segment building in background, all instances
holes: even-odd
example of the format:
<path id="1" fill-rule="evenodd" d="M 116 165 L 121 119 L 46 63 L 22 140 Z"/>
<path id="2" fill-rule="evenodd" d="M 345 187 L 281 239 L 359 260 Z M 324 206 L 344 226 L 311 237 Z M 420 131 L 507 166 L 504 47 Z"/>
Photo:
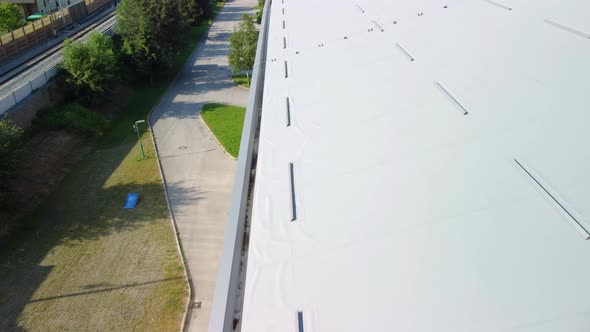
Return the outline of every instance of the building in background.
<path id="1" fill-rule="evenodd" d="M 0 2 L 4 2 L 16 4 L 21 8 L 24 16 L 26 17 L 37 13 L 46 14 L 60 9 L 60 3 L 64 8 L 82 0 L 0 0 Z"/>
<path id="2" fill-rule="evenodd" d="M 23 16 L 24 17 L 26 17 L 33 14 L 38 12 L 37 0 L 0 0 L 0 3 L 10 3 L 18 5 L 20 9 Z"/>

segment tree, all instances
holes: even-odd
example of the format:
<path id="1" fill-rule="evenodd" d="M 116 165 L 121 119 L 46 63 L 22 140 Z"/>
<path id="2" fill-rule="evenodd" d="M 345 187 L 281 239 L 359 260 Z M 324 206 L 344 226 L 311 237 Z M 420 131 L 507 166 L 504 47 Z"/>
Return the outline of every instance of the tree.
<path id="1" fill-rule="evenodd" d="M 66 81 L 74 86 L 76 96 L 80 96 L 88 93 L 93 101 L 101 98 L 110 90 L 110 86 L 117 77 L 118 67 L 117 57 L 114 52 L 112 39 L 98 32 L 92 32 L 89 36 L 88 42 L 84 43 L 74 42 L 70 40 L 66 40 L 64 44 L 62 68 L 67 72 Z"/>
<path id="2" fill-rule="evenodd" d="M 211 9 L 213 3 L 218 1 L 206 0 L 196 0 L 197 3 L 202 11 L 202 18 L 207 18 L 211 17 L 212 12 Z"/>
<path id="3" fill-rule="evenodd" d="M 264 6 L 265 4 L 265 0 L 258 0 L 258 2 L 256 14 L 256 22 L 257 24 L 261 24 L 263 13 Z"/>
<path id="4" fill-rule="evenodd" d="M 23 17 L 17 5 L 9 3 L 0 3 L 0 34 L 3 34 L 19 28 L 26 24 L 23 19 Z"/>
<path id="5" fill-rule="evenodd" d="M 229 39 L 230 45 L 229 63 L 231 67 L 233 74 L 238 74 L 242 72 L 245 72 L 250 82 L 250 73 L 253 68 L 256 52 L 258 36 L 258 32 L 255 27 L 253 18 L 250 15 L 244 14 L 242 20 L 234 30 Z"/>
<path id="6" fill-rule="evenodd" d="M 10 187 L 9 183 L 14 174 L 15 168 L 15 151 L 19 146 L 23 133 L 22 129 L 13 125 L 9 120 L 0 120 L 0 205 L 5 205 L 3 204 L 9 196 Z"/>
<path id="7" fill-rule="evenodd" d="M 193 26 L 197 24 L 199 18 L 202 14 L 202 10 L 199 6 L 196 0 L 179 0 L 178 6 L 180 14 L 183 18 L 183 21 L 187 24 Z"/>
<path id="8" fill-rule="evenodd" d="M 185 21 L 180 13 L 177 0 L 123 0 L 117 11 L 117 30 L 123 41 L 122 52 L 130 58 L 137 71 L 153 79 L 153 73 L 170 66 L 174 49 L 180 44 L 181 38 L 186 29 Z"/>

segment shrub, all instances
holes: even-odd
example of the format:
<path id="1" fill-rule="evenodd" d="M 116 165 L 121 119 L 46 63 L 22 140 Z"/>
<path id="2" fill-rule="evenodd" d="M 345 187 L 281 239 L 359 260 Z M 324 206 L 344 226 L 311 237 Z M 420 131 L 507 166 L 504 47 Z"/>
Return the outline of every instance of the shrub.
<path id="1" fill-rule="evenodd" d="M 26 24 L 20 11 L 19 10 L 17 5 L 10 3 L 0 3 L 0 34 L 3 34 L 19 28 Z"/>
<path id="2" fill-rule="evenodd" d="M 4 207 L 4 204 L 7 198 L 10 197 L 10 191 L 9 180 L 14 176 L 16 157 L 16 151 L 20 145 L 23 134 L 23 130 L 20 128 L 15 126 L 8 120 L 0 120 L 0 206 Z"/>
<path id="3" fill-rule="evenodd" d="M 96 136 L 100 134 L 105 127 L 106 123 L 105 117 L 98 113 L 90 111 L 84 107 L 78 104 L 70 104 L 59 106 L 49 108 L 40 112 L 36 119 L 32 122 L 35 130 L 51 130 L 62 129 L 71 130 L 86 136 Z"/>
<path id="4" fill-rule="evenodd" d="M 258 0 L 258 6 L 257 4 L 258 10 L 256 13 L 256 20 L 257 24 L 261 24 L 263 13 L 263 9 L 265 4 L 265 0 Z"/>
<path id="5" fill-rule="evenodd" d="M 66 71 L 65 81 L 73 86 L 76 96 L 84 98 L 91 103 L 95 103 L 101 101 L 109 91 L 114 80 L 118 78 L 118 66 L 117 57 L 114 51 L 113 42 L 110 37 L 105 36 L 98 32 L 91 32 L 89 39 L 86 43 L 73 42 L 67 39 L 64 44 L 62 68 Z"/>
<path id="6" fill-rule="evenodd" d="M 252 70 L 255 60 L 258 36 L 258 32 L 255 28 L 253 18 L 247 14 L 242 15 L 242 21 L 235 27 L 233 32 L 229 39 L 230 44 L 229 63 L 233 74 L 236 75 L 243 72 L 247 75 L 249 82 L 250 78 L 250 71 Z"/>
<path id="7" fill-rule="evenodd" d="M 117 33 L 122 37 L 122 52 L 128 56 L 137 72 L 147 77 L 153 82 L 154 73 L 160 72 L 170 67 L 172 63 L 172 55 L 181 43 L 183 33 L 187 32 L 187 25 L 176 0 L 123 0 L 117 11 Z"/>

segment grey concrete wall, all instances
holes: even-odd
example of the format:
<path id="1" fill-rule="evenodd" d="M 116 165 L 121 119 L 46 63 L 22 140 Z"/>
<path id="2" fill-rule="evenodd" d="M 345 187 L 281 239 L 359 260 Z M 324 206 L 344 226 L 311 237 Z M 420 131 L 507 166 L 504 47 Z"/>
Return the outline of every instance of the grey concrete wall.
<path id="1" fill-rule="evenodd" d="M 30 126 L 32 121 L 41 109 L 55 105 L 63 99 L 61 95 L 59 95 L 53 91 L 54 83 L 45 85 L 42 89 L 37 90 L 23 100 L 3 115 L 5 117 L 13 121 L 18 126 L 22 128 L 26 128 Z"/>

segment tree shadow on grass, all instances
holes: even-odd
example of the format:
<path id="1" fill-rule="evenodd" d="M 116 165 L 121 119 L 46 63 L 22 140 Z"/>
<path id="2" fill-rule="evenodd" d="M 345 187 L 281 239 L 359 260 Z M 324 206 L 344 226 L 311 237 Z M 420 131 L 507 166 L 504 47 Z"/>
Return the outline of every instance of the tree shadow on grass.
<path id="1" fill-rule="evenodd" d="M 77 210 L 75 202 L 65 202 L 69 207 L 59 209 L 59 213 L 51 213 L 37 216 L 41 222 L 36 228 L 32 226 L 27 235 L 21 234 L 20 243 L 16 246 L 3 247 L 0 263 L 0 298 L 0 331 L 17 330 L 18 318 L 28 303 L 37 302 L 38 300 L 31 301 L 32 296 L 43 283 L 54 267 L 43 264 L 44 259 L 58 246 L 74 248 L 88 241 L 95 241 L 115 233 L 129 232 L 153 221 L 168 217 L 168 212 L 162 196 L 162 185 L 158 183 L 144 185 L 130 184 L 110 187 L 99 191 L 93 206 L 89 211 Z M 123 209 L 125 198 L 128 192 L 136 192 L 140 194 L 140 199 L 135 209 Z M 194 202 L 199 199 L 198 195 L 187 193 L 181 188 L 176 188 L 176 199 Z M 62 290 L 67 293 L 82 295 L 92 293 L 78 290 Z M 93 288 L 109 289 L 108 284 L 103 285 L 97 284 Z M 117 285 L 110 287 L 134 287 L 133 283 L 125 286 Z M 76 264 L 75 254 L 71 263 Z M 112 204 L 113 198 L 119 204 Z"/>
<path id="2" fill-rule="evenodd" d="M 162 220 L 168 220 L 169 215 L 159 174 L 155 169 L 153 152 L 149 143 L 144 142 L 149 160 L 140 160 L 135 142 L 128 142 L 113 148 L 93 151 L 71 171 L 54 193 L 23 221 L 20 227 L 7 237 L 0 239 L 0 331 L 24 331 L 21 317 L 29 305 L 39 305 L 38 297 L 63 301 L 99 293 L 104 296 L 116 295 L 119 288 L 144 287 L 165 281 L 161 268 L 138 272 L 137 279 L 109 279 L 119 271 L 97 271 L 90 283 L 74 284 L 68 282 L 55 285 L 56 276 L 60 276 L 63 271 L 76 271 L 76 264 L 81 264 L 88 270 L 87 261 L 98 258 L 104 262 L 118 257 L 114 252 L 112 258 L 100 250 L 89 256 L 83 248 L 93 242 L 100 242 L 103 238 L 115 236 L 116 240 L 109 239 L 106 243 L 126 238 L 121 234 L 134 232 L 141 228 L 148 238 L 159 235 L 146 233 L 155 222 L 162 225 Z M 177 187 L 176 191 L 179 201 L 194 202 L 199 200 L 199 193 Z M 135 209 L 123 209 L 127 193 L 139 193 L 140 198 Z M 80 321 L 76 322 L 82 328 L 92 317 L 79 316 L 63 313 L 64 317 L 79 317 Z M 173 228 L 164 226 L 157 228 L 160 233 L 170 232 L 167 236 L 172 236 Z M 130 249 L 141 252 L 142 243 L 134 243 Z M 174 255 L 175 250 L 172 246 L 163 250 Z M 149 262 L 151 258 L 139 255 L 137 259 Z M 48 275 L 55 273 L 51 283 L 47 285 Z M 85 310 L 94 303 L 84 303 Z M 26 315 L 31 320 L 30 307 Z M 64 274 L 64 279 L 75 278 Z M 129 271 L 122 271 L 123 275 L 129 275 Z M 48 314 L 35 312 L 35 316 Z"/>

